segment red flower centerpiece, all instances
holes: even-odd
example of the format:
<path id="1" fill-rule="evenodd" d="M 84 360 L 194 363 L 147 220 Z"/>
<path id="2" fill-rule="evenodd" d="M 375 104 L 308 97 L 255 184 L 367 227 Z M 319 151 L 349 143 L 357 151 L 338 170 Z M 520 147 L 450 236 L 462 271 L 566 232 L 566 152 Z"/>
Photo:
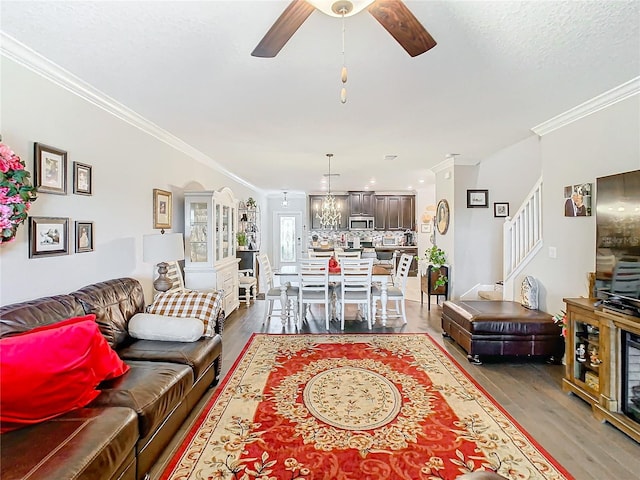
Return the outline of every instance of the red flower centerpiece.
<path id="1" fill-rule="evenodd" d="M 18 226 L 26 220 L 28 211 L 32 203 L 36 198 L 36 190 L 29 181 L 30 173 L 26 171 L 24 162 L 6 145 L 0 142 L 0 243 L 6 243 L 14 240 Z"/>

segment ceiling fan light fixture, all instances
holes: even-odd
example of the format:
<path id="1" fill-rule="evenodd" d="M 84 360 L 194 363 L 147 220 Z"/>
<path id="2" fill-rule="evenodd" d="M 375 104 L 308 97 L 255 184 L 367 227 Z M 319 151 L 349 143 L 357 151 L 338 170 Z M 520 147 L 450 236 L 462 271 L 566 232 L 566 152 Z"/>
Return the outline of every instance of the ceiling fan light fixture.
<path id="1" fill-rule="evenodd" d="M 334 17 L 342 17 L 343 15 L 346 17 L 352 16 L 360 12 L 373 3 L 374 3 L 374 0 L 354 0 L 350 1 L 346 0 L 308 0 L 308 2 L 318 10 L 327 15 Z"/>
<path id="2" fill-rule="evenodd" d="M 347 81 L 347 67 L 345 66 L 343 66 L 341 72 L 341 79 L 342 83 L 346 83 Z"/>

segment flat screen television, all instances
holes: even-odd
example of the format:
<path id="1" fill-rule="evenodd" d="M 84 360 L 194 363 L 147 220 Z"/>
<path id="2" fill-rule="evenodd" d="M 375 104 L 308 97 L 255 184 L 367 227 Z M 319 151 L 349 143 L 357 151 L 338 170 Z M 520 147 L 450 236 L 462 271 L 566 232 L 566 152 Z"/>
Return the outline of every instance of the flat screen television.
<path id="1" fill-rule="evenodd" d="M 606 301 L 640 310 L 640 170 L 598 178 L 596 180 L 596 293 L 597 297 Z"/>

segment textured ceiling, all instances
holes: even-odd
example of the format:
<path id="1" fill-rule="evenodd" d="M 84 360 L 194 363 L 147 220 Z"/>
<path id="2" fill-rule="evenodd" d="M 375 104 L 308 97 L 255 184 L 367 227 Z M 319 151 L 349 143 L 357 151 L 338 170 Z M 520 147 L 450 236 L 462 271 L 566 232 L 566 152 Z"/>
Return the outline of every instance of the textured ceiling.
<path id="1" fill-rule="evenodd" d="M 342 21 L 315 11 L 274 59 L 254 58 L 250 53 L 289 1 L 31 2 L 3 0 L 0 4 L 1 30 L 176 136 L 258 188 L 270 191 L 319 191 L 327 165 L 326 152 L 335 153 L 331 170 L 341 176 L 332 180 L 332 190 L 361 190 L 374 178 L 373 190 L 401 190 L 419 187 L 418 179 L 431 180 L 429 168 L 443 161 L 448 153 L 456 153 L 468 161 L 478 160 L 532 134 L 530 128 L 640 75 L 640 1 L 408 1 L 404 2 L 439 43 L 433 50 L 412 59 L 366 10 L 346 20 L 346 61 L 349 71 L 347 105 L 339 103 Z M 399 155 L 393 162 L 383 159 L 388 154 Z"/>

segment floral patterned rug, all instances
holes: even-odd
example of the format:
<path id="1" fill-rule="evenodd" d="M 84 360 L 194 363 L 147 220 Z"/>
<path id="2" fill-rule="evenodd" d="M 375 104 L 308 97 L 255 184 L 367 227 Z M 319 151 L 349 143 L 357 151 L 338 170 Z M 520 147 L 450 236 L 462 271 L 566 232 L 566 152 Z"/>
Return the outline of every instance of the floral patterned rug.
<path id="1" fill-rule="evenodd" d="M 489 470 L 513 480 L 547 480 L 572 478 L 460 369 L 452 358 L 427 335 L 416 334 L 382 335 L 275 335 L 255 334 L 162 475 L 162 480 L 215 480 L 222 479 L 255 480 L 370 480 L 393 479 L 421 480 L 452 479 L 470 471 Z"/>

